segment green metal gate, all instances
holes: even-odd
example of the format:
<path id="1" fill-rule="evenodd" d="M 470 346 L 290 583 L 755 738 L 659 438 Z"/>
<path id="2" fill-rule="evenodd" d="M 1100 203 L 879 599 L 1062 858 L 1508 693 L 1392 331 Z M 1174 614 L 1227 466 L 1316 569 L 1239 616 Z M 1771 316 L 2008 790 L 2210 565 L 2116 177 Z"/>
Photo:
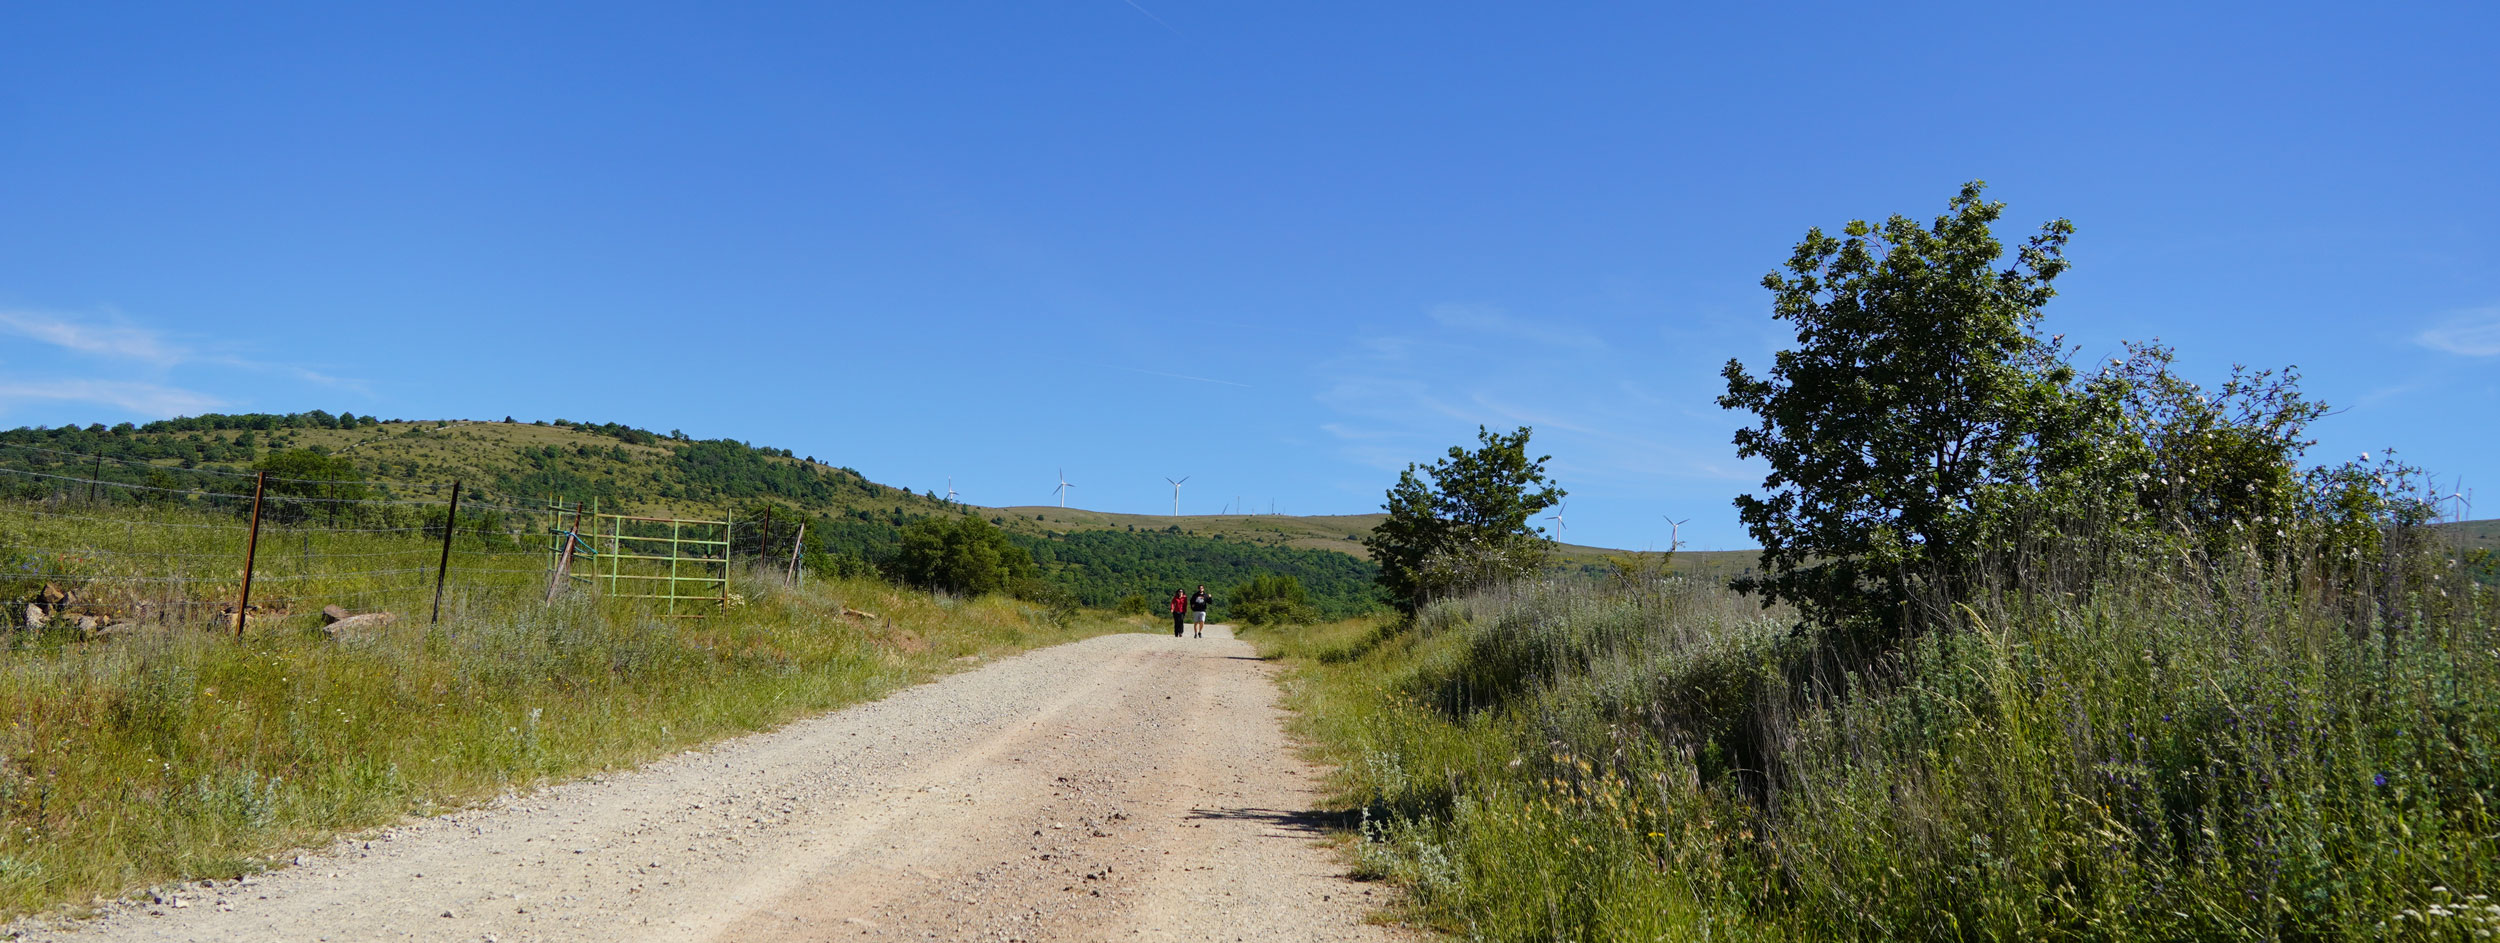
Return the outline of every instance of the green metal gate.
<path id="1" fill-rule="evenodd" d="M 557 585 L 587 585 L 612 598 L 664 600 L 667 615 L 694 615 L 727 609 L 732 522 L 609 514 L 559 502 L 555 506 L 553 542 Z M 681 602 L 690 610 L 681 614 Z"/>

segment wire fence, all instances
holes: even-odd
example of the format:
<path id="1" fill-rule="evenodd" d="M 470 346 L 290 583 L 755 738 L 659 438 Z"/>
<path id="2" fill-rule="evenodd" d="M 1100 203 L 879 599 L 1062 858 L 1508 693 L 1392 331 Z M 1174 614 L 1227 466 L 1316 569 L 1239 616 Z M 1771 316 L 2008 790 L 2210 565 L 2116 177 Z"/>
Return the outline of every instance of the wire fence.
<path id="1" fill-rule="evenodd" d="M 311 479 L 131 460 L 0 442 L 0 600 L 13 610 L 0 624 L 28 625 L 69 618 L 86 625 L 166 624 L 224 626 L 308 617 L 327 607 L 432 620 L 476 606 L 550 595 L 575 583 L 597 590 L 625 584 L 632 574 L 656 569 L 722 577 L 715 594 L 725 603 L 731 521 L 716 521 L 718 542 L 684 542 L 685 559 L 596 562 L 638 531 L 611 527 L 608 535 L 587 529 L 602 519 L 546 497 L 511 496 L 459 482 Z M 601 583 L 577 578 L 591 573 L 614 576 Z M 653 557 L 628 544 L 625 554 Z"/>

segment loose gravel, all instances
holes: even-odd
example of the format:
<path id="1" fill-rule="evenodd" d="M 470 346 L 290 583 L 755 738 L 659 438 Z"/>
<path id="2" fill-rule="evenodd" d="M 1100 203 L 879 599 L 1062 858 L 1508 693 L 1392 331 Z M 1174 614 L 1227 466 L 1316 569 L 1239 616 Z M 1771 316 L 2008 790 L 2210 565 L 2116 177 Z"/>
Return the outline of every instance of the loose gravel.
<path id="1" fill-rule="evenodd" d="M 1390 891 L 1346 879 L 1315 813 L 1316 772 L 1297 758 L 1284 737 L 1269 666 L 1219 624 L 1202 640 L 1135 634 L 1100 637 L 1002 660 L 855 707 L 619 773 L 568 783 L 488 807 L 419 821 L 298 858 L 295 866 L 243 879 L 161 888 L 82 921 L 24 921 L 11 929 L 29 939 L 69 941 L 465 940 L 570 942 L 656 940 L 1339 941 L 1411 940 L 1415 934 L 1373 921 Z"/>

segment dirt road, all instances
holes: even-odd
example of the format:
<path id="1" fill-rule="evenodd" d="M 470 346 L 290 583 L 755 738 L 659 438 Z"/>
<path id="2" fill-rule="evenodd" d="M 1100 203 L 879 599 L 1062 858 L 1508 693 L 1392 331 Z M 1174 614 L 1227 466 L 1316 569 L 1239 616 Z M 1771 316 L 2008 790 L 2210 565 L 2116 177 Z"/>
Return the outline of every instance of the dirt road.
<path id="1" fill-rule="evenodd" d="M 1363 920 L 1388 891 L 1343 879 L 1311 813 L 1315 781 L 1285 743 L 1268 666 L 1219 625 L 1204 640 L 1140 634 L 1108 636 L 1018 656 L 852 708 L 622 773 L 548 789 L 486 809 L 431 819 L 304 857 L 294 867 L 237 881 L 187 885 L 74 925 L 20 926 L 34 940 L 469 940 L 513 941 L 732 940 L 742 943 L 809 940 L 1368 941 L 1406 938 Z"/>

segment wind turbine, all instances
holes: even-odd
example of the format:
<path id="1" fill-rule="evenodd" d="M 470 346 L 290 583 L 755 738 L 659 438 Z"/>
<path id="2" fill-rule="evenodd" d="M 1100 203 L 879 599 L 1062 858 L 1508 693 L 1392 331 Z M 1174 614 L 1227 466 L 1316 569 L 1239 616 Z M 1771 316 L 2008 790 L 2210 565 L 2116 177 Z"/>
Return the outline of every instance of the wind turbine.
<path id="1" fill-rule="evenodd" d="M 946 494 L 946 500 L 950 503 L 955 503 L 959 492 L 953 488 L 951 476 L 949 476 L 947 480 L 949 488 Z"/>
<path id="2" fill-rule="evenodd" d="M 1059 473 L 1059 480 L 1058 487 L 1054 489 L 1054 493 L 1059 497 L 1059 506 L 1064 509 L 1066 505 L 1066 491 L 1076 486 L 1066 481 L 1064 477 L 1064 468 L 1060 468 Z"/>
<path id="3" fill-rule="evenodd" d="M 1178 517 L 1178 498 L 1180 490 L 1180 486 L 1193 476 L 1185 476 L 1181 479 L 1177 480 L 1173 480 L 1167 477 L 1167 482 L 1171 483 L 1174 489 L 1173 502 L 1173 516 Z"/>
<path id="4" fill-rule="evenodd" d="M 1567 525 L 1562 516 L 1567 510 L 1567 502 L 1556 505 L 1557 513 L 1545 519 L 1555 522 L 1558 533 L 1563 530 L 1567 530 Z"/>
<path id="5" fill-rule="evenodd" d="M 1689 518 L 1681 520 L 1675 520 L 1662 514 L 1662 519 L 1668 519 L 1671 525 L 1671 534 L 1670 553 L 1680 550 L 1681 545 L 1680 538 L 1680 528 L 1681 524 L 1689 522 Z"/>

